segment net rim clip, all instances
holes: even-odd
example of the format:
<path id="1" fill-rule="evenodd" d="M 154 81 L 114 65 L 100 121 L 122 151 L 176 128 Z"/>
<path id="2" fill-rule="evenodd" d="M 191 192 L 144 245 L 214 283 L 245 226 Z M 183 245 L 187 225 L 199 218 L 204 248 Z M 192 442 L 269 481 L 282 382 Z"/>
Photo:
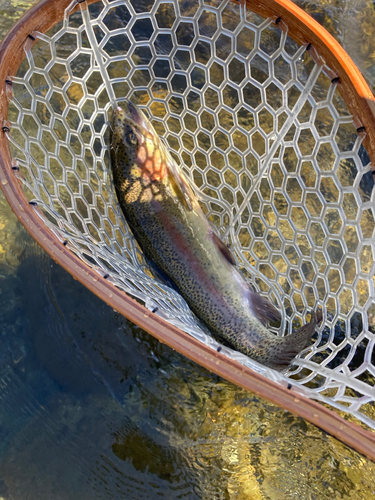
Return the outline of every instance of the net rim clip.
<path id="1" fill-rule="evenodd" d="M 313 43 L 308 43 L 306 46 L 306 51 L 308 51 L 313 60 L 317 65 L 321 67 L 325 67 L 326 65 L 326 63 L 323 57 L 319 54 L 317 50 L 312 44 Z"/>
<path id="2" fill-rule="evenodd" d="M 11 167 L 13 171 L 18 171 L 20 170 L 19 166 L 19 162 L 17 160 L 13 159 L 12 162 Z"/>
<path id="3" fill-rule="evenodd" d="M 11 127 L 11 122 L 7 120 L 3 120 L 2 126 L 2 130 L 4 134 L 10 133 Z"/>
<path id="4" fill-rule="evenodd" d="M 366 135 L 366 128 L 363 124 L 360 118 L 356 116 L 354 116 L 353 119 L 353 124 L 355 128 L 358 135 L 363 136 L 365 133 Z"/>
<path id="5" fill-rule="evenodd" d="M 13 98 L 13 77 L 9 76 L 8 75 L 5 79 L 5 92 L 9 101 L 10 100 Z"/>
<path id="6" fill-rule="evenodd" d="M 277 25 L 283 32 L 287 33 L 288 31 L 288 27 L 286 23 L 284 21 L 281 16 L 277 16 L 279 17 L 275 17 L 273 21 L 275 25 Z"/>
<path id="7" fill-rule="evenodd" d="M 38 37 L 37 32 L 33 31 L 33 32 L 27 35 L 25 43 L 24 49 L 26 53 L 30 51 L 34 43 L 37 39 Z"/>

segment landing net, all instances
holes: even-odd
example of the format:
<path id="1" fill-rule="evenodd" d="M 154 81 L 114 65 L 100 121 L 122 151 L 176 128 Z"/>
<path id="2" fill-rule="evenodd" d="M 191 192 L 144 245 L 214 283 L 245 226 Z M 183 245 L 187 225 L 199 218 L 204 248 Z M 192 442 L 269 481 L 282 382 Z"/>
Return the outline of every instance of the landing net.
<path id="1" fill-rule="evenodd" d="M 221 352 L 272 379 L 354 416 L 375 430 L 375 359 L 373 352 L 375 337 L 375 251 L 374 220 L 375 192 L 369 157 L 362 143 L 365 132 L 360 122 L 354 120 L 338 90 L 339 78 L 325 63 L 313 46 L 297 44 L 288 34 L 288 26 L 280 19 L 264 19 L 236 3 L 212 1 L 102 1 L 92 4 L 72 2 L 62 21 L 46 34 L 32 32 L 25 45 L 25 57 L 17 75 L 9 75 L 8 85 L 10 132 L 5 128 L 12 150 L 14 173 L 20 180 L 29 203 L 55 236 L 96 272 L 181 329 L 215 349 L 219 346 L 194 316 L 180 295 L 153 276 L 119 209 L 110 173 L 108 126 L 112 108 L 129 98 L 144 110 L 199 194 L 203 209 L 220 236 L 229 243 L 241 269 L 254 288 L 281 309 L 284 317 L 278 334 L 287 334 L 309 320 L 309 310 L 320 305 L 325 317 L 313 345 L 305 350 L 286 374 L 277 373 L 224 346 Z"/>

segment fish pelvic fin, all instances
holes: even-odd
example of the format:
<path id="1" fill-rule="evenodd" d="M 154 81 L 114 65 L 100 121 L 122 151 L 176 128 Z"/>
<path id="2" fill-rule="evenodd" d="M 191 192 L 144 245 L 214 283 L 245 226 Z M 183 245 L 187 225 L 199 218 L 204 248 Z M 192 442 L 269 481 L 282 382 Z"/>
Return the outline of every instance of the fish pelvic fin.
<path id="1" fill-rule="evenodd" d="M 268 322 L 275 322 L 281 320 L 281 314 L 272 303 L 254 291 L 248 290 L 247 295 L 249 301 L 251 305 L 251 309 L 254 315 L 264 326 Z"/>
<path id="2" fill-rule="evenodd" d="M 314 333 L 317 326 L 322 321 L 322 315 L 320 310 L 316 311 L 314 309 L 311 313 L 311 318 L 310 322 L 304 325 L 295 332 L 290 335 L 281 338 L 278 344 L 275 348 L 272 358 L 267 364 L 273 368 L 278 370 L 282 370 L 288 367 L 292 361 L 301 351 L 307 347 Z"/>
<path id="3" fill-rule="evenodd" d="M 218 249 L 223 256 L 228 262 L 230 264 L 234 266 L 236 265 L 236 261 L 231 251 L 225 243 L 212 231 L 211 235 L 210 233 L 211 238 Z"/>

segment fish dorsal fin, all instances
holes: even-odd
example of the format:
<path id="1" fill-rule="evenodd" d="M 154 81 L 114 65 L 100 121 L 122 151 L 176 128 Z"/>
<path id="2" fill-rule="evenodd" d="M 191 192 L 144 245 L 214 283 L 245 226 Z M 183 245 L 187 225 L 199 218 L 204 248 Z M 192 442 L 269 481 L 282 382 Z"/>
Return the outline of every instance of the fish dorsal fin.
<path id="1" fill-rule="evenodd" d="M 253 313 L 262 324 L 269 322 L 281 321 L 281 316 L 280 312 L 276 309 L 274 305 L 269 302 L 266 298 L 262 297 L 257 293 L 250 290 L 248 292 L 248 298 L 250 302 Z"/>
<path id="2" fill-rule="evenodd" d="M 217 233 L 211 232 L 211 237 L 214 243 L 225 258 L 231 265 L 236 265 L 236 261 L 232 253 L 228 247 L 216 234 Z"/>

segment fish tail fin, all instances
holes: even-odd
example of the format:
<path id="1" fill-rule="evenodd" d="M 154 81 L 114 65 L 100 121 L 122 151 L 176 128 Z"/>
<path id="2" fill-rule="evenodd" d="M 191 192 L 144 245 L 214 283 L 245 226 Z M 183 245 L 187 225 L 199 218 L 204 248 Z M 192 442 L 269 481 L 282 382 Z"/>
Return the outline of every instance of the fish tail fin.
<path id="1" fill-rule="evenodd" d="M 275 350 L 273 358 L 270 363 L 270 366 L 276 369 L 281 370 L 285 368 L 290 364 L 294 357 L 298 355 L 304 348 L 306 348 L 314 333 L 317 325 L 322 321 L 322 315 L 320 310 L 316 311 L 314 309 L 311 313 L 311 318 L 310 322 L 304 325 L 294 333 L 281 338 Z"/>

